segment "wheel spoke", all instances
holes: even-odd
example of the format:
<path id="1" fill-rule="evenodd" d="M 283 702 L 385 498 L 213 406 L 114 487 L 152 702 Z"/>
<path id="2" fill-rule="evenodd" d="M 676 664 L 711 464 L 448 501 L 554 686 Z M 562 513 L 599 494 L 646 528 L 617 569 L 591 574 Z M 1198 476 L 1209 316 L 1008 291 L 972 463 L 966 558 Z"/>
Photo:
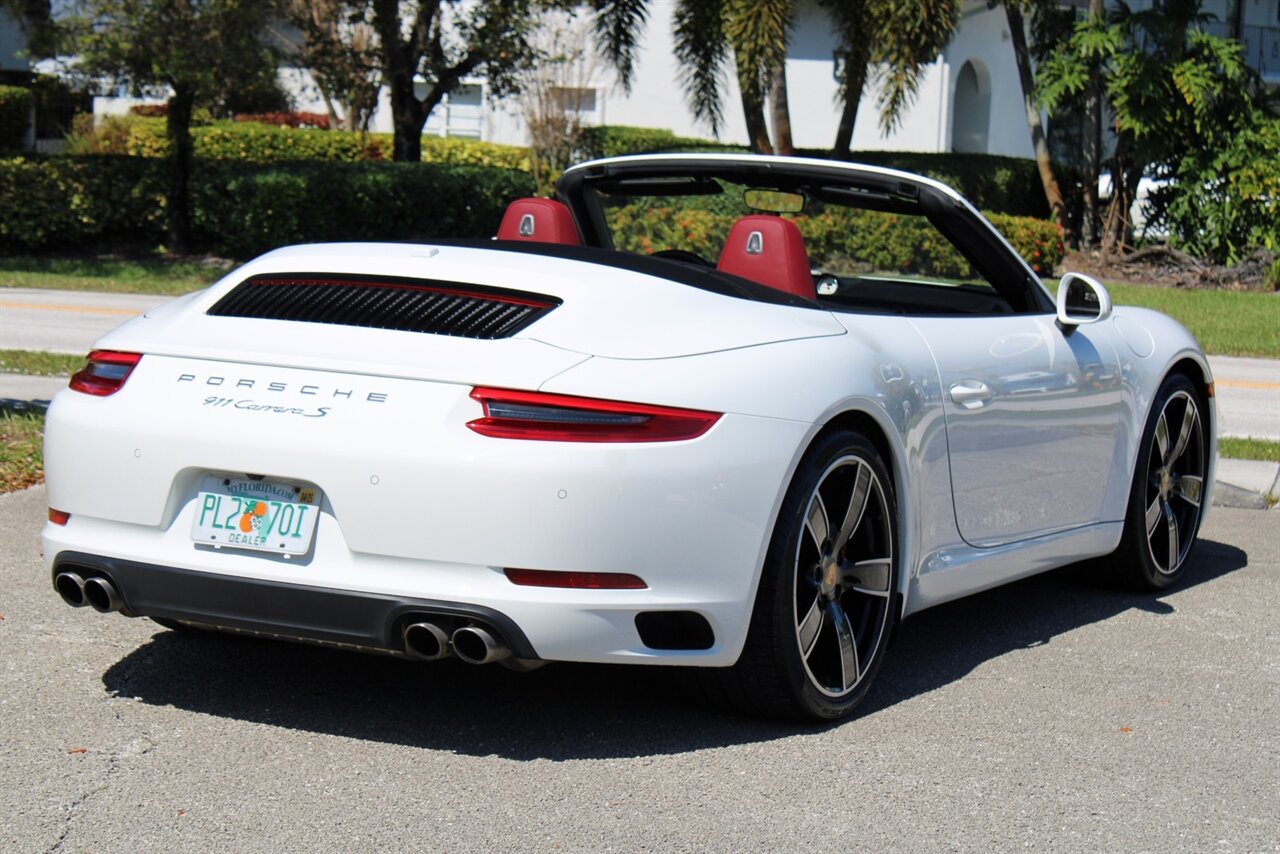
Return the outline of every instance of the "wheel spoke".
<path id="1" fill-rule="evenodd" d="M 1162 411 L 1157 422 L 1155 432 L 1155 437 L 1160 456 L 1160 463 L 1167 466 L 1168 460 L 1169 444 L 1168 427 L 1165 412 Z"/>
<path id="2" fill-rule="evenodd" d="M 1168 563 L 1166 571 L 1171 572 L 1177 567 L 1179 553 L 1178 530 L 1177 520 L 1171 506 L 1167 503 L 1163 505 L 1164 513 L 1167 523 L 1168 547 Z"/>
<path id="3" fill-rule="evenodd" d="M 882 597 L 889 596 L 889 581 L 891 572 L 891 560 L 886 557 L 861 561 L 846 566 L 841 572 L 841 583 L 856 592 Z"/>
<path id="4" fill-rule="evenodd" d="M 1171 465 L 1178 460 L 1185 451 L 1187 447 L 1197 419 L 1197 413 L 1194 405 L 1188 398 L 1182 422 L 1172 454 L 1167 465 Z"/>
<path id="5" fill-rule="evenodd" d="M 1158 494 L 1152 501 L 1146 512 L 1146 528 L 1148 537 L 1154 534 L 1155 530 L 1163 516 L 1162 505 Z"/>
<path id="6" fill-rule="evenodd" d="M 841 690 L 846 691 L 856 683 L 859 677 L 859 666 L 858 654 L 852 628 L 849 623 L 847 616 L 837 602 L 828 602 L 827 608 L 828 616 L 834 626 L 839 645 L 842 680 Z"/>
<path id="7" fill-rule="evenodd" d="M 1203 490 L 1203 478 L 1190 475 L 1184 475 L 1175 483 L 1175 494 L 1197 507 L 1200 507 Z"/>
<path id="8" fill-rule="evenodd" d="M 807 612 L 797 627 L 797 635 L 802 656 L 807 659 L 811 653 L 822 628 L 824 617 L 824 613 L 821 602 L 821 597 L 816 595 Z"/>
<path id="9" fill-rule="evenodd" d="M 816 548 L 821 552 L 829 537 L 829 525 L 824 503 L 820 494 L 815 493 L 811 502 L 806 523 L 806 527 L 813 539 Z"/>
<path id="10" fill-rule="evenodd" d="M 847 509 L 836 542 L 833 547 L 833 552 L 837 554 L 842 551 L 859 526 L 866 507 L 870 491 L 871 472 L 867 466 L 859 464 Z"/>

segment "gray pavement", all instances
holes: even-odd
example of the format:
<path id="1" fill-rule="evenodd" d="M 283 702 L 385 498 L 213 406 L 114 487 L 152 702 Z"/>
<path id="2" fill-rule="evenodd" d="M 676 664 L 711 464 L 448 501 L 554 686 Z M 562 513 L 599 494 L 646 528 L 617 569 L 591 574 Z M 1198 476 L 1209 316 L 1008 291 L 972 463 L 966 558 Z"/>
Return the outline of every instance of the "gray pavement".
<path id="1" fill-rule="evenodd" d="M 837 851 L 1274 851 L 1280 844 L 1280 633 L 1274 603 L 1280 600 L 1280 526 L 1259 526 L 1256 512 L 1216 508 L 1207 521 L 1188 585 L 1159 597 L 1118 592 L 1071 567 L 924 612 L 906 621 L 860 717 L 837 727 L 807 728 L 722 716 L 689 699 L 689 681 L 673 670 L 555 665 L 527 674 L 455 664 L 419 664 L 291 644 L 174 633 L 148 622 L 66 608 L 49 587 L 35 538 L 46 508 L 43 489 L 0 497 L 0 850 L 132 852 L 412 850 Z"/>
<path id="2" fill-rule="evenodd" d="M 1266 439 L 1280 442 L 1280 361 L 1275 360 L 1218 356 L 1210 356 L 1209 360 L 1215 383 L 1215 395 L 1222 424 L 1221 434 L 1225 436 Z"/>
<path id="3" fill-rule="evenodd" d="M 2 288 L 0 292 L 0 348 L 37 350 L 66 353 L 83 354 L 96 339 L 124 321 L 166 301 L 170 297 L 14 288 Z"/>

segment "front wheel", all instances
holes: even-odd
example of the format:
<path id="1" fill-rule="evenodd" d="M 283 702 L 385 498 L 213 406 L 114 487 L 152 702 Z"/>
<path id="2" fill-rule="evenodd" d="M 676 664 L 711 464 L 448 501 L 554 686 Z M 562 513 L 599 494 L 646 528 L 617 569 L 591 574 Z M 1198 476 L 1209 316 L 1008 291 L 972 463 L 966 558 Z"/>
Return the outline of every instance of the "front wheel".
<path id="1" fill-rule="evenodd" d="M 838 431 L 819 438 L 801 463 L 785 498 L 766 558 L 746 645 L 738 663 L 721 677 L 751 709 L 773 715 L 814 720 L 832 720 L 849 714 L 864 697 L 880 667 L 897 615 L 896 509 L 892 481 L 877 448 L 858 432 Z"/>
<path id="2" fill-rule="evenodd" d="M 1159 590 L 1170 587 L 1182 577 L 1199 529 L 1209 451 L 1201 398 L 1192 382 L 1181 374 L 1167 376 L 1158 391 L 1139 448 L 1121 543 L 1108 560 L 1111 569 L 1120 577 L 1140 589 Z"/>

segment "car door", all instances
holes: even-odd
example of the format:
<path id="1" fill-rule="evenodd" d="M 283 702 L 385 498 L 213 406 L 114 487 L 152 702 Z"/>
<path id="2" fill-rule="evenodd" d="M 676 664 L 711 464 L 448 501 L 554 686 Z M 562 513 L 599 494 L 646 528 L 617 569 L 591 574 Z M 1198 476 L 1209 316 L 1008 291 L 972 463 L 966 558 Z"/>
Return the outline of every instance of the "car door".
<path id="1" fill-rule="evenodd" d="M 1123 446 L 1127 429 L 1118 360 L 1107 323 L 1075 327 L 1065 334 L 1051 314 L 1017 314 L 986 317 L 918 317 L 912 319 L 932 350 L 941 379 L 955 514 L 961 536 L 973 546 L 996 546 L 1100 521 L 1109 494 L 1128 485 L 1112 482 L 1112 473 L 1129 470 L 1112 462 Z"/>

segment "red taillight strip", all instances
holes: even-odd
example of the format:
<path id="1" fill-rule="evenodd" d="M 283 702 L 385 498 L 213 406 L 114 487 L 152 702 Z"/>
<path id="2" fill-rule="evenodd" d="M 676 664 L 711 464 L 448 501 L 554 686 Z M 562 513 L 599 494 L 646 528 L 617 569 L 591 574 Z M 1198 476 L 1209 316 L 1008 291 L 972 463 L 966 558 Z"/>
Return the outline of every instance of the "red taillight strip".
<path id="1" fill-rule="evenodd" d="M 543 309 L 553 306 L 553 302 L 478 290 L 470 290 L 432 285 L 421 285 L 388 281 L 352 279 L 304 278 L 289 277 L 285 278 L 274 278 L 262 277 L 248 280 L 246 284 L 253 286 L 331 286 L 364 287 L 395 290 L 409 290 L 470 298 Z"/>
<path id="2" fill-rule="evenodd" d="M 65 511 L 57 510 L 53 508 L 48 508 L 48 520 L 56 525 L 65 526 L 68 522 L 70 518 L 70 513 Z"/>
<path id="3" fill-rule="evenodd" d="M 113 394 L 122 387 L 130 374 L 141 358 L 141 354 L 115 351 L 94 350 L 86 358 L 86 366 L 71 377 L 69 387 L 74 390 L 96 396 L 107 396 Z"/>
<path id="4" fill-rule="evenodd" d="M 468 422 L 467 427 L 482 435 L 497 438 L 569 442 L 660 442 L 693 439 L 706 433 L 721 417 L 719 413 L 555 394 L 479 387 L 472 390 L 471 397 L 483 404 L 485 417 Z"/>
<path id="5" fill-rule="evenodd" d="M 639 577 L 631 574 L 621 573 L 561 571 L 505 568 L 504 573 L 511 582 L 517 585 L 556 588 L 581 589 L 647 589 L 648 585 Z"/>

